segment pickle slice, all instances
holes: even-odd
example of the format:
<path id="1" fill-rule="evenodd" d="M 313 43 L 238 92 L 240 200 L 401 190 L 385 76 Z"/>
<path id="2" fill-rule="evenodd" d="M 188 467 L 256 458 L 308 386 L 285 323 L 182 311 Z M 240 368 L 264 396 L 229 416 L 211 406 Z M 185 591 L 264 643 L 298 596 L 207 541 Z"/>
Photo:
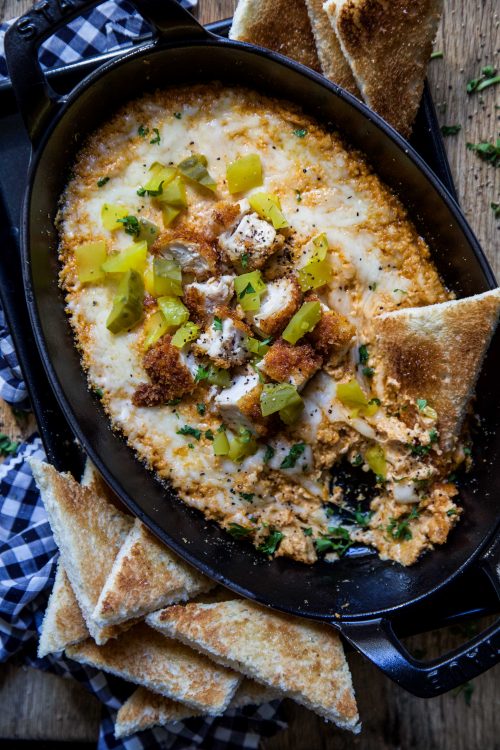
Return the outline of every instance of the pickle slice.
<path id="1" fill-rule="evenodd" d="M 130 329 L 141 320 L 143 313 L 143 307 L 144 285 L 142 275 L 130 268 L 124 275 L 121 280 L 118 287 L 117 294 L 114 299 L 113 306 L 106 323 L 107 328 L 114 334 Z"/>

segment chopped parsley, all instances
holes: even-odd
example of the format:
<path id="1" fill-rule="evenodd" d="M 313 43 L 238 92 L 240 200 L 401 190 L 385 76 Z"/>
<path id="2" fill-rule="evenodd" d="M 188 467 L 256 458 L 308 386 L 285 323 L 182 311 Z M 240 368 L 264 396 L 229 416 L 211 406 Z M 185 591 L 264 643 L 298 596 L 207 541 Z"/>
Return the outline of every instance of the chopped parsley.
<path id="1" fill-rule="evenodd" d="M 431 53 L 431 55 L 430 59 L 440 59 L 444 57 L 444 53 L 441 51 L 435 51 Z"/>
<path id="2" fill-rule="evenodd" d="M 363 464 L 364 460 L 361 454 L 358 453 L 353 459 L 351 462 L 351 465 L 357 467 L 357 466 L 361 466 Z"/>
<path id="3" fill-rule="evenodd" d="M 175 112 L 174 115 L 175 118 L 180 120 L 182 117 L 182 113 L 178 112 Z"/>
<path id="4" fill-rule="evenodd" d="M 110 177 L 109 176 L 105 176 L 100 178 L 99 178 L 97 182 L 97 186 L 100 188 L 104 186 L 110 179 Z"/>
<path id="5" fill-rule="evenodd" d="M 196 409 L 197 407 L 197 412 L 202 416 L 205 414 L 206 410 L 206 405 L 203 403 L 198 403 Z"/>
<path id="6" fill-rule="evenodd" d="M 168 400 L 166 403 L 166 405 L 170 406 L 174 406 L 178 405 L 181 401 L 181 398 L 176 398 L 174 399 Z"/>
<path id="7" fill-rule="evenodd" d="M 213 431 L 211 429 L 207 429 L 204 434 L 205 438 L 208 440 L 213 441 L 214 439 Z"/>
<path id="8" fill-rule="evenodd" d="M 140 125 L 138 128 L 138 135 L 142 137 L 146 137 L 149 133 L 149 128 L 145 127 L 144 125 Z"/>
<path id="9" fill-rule="evenodd" d="M 450 517 L 457 515 L 457 509 L 455 508 L 450 508 L 446 513 L 447 516 Z"/>
<path id="10" fill-rule="evenodd" d="M 416 404 L 419 410 L 422 411 L 427 407 L 427 403 L 428 403 L 426 399 L 417 399 L 416 402 Z"/>
<path id="11" fill-rule="evenodd" d="M 451 136 L 458 134 L 461 130 L 461 125 L 457 124 L 458 125 L 445 125 L 441 126 L 441 132 L 444 137 Z"/>
<path id="12" fill-rule="evenodd" d="M 0 432 L 0 455 L 5 456 L 11 455 L 15 453 L 19 446 L 19 442 L 14 441 L 9 438 L 6 434 Z"/>
<path id="13" fill-rule="evenodd" d="M 265 464 L 268 464 L 275 454 L 275 450 L 272 446 L 268 445 L 265 446 L 265 451 L 263 460 Z"/>
<path id="14" fill-rule="evenodd" d="M 161 140 L 160 135 L 158 128 L 153 128 L 154 137 L 150 140 L 150 144 L 154 144 L 155 145 L 159 144 Z"/>
<path id="15" fill-rule="evenodd" d="M 200 440 L 202 433 L 200 429 L 196 428 L 186 425 L 176 431 L 178 434 L 186 436 L 192 436 L 198 441 Z"/>
<path id="16" fill-rule="evenodd" d="M 375 372 L 374 368 L 370 367 L 363 367 L 362 372 L 365 377 L 371 378 L 373 377 Z"/>
<path id="17" fill-rule="evenodd" d="M 243 253 L 243 254 L 241 257 L 241 265 L 243 269 L 246 269 L 248 266 L 249 258 L 249 254 L 247 253 Z"/>
<path id="18" fill-rule="evenodd" d="M 200 382 L 200 381 L 208 379 L 210 373 L 209 369 L 201 365 L 199 365 L 196 372 L 195 377 L 195 382 Z"/>
<path id="19" fill-rule="evenodd" d="M 282 469 L 291 468 L 295 467 L 297 461 L 304 452 L 305 450 L 305 443 L 301 442 L 293 445 L 287 455 L 282 461 L 279 468 Z"/>
<path id="20" fill-rule="evenodd" d="M 301 202 L 302 201 L 302 197 L 301 192 L 302 191 L 296 190 L 295 189 L 296 197 L 297 202 Z"/>
<path id="21" fill-rule="evenodd" d="M 496 144 L 487 142 L 471 143 L 466 144 L 467 149 L 475 152 L 478 156 L 480 158 L 495 167 L 500 164 L 500 138 L 497 137 Z"/>
<path id="22" fill-rule="evenodd" d="M 312 528 L 310 527 L 306 528 L 303 528 L 302 530 L 305 536 L 312 536 Z"/>
<path id="23" fill-rule="evenodd" d="M 399 288 L 395 288 L 393 291 L 393 293 L 398 293 L 398 292 L 402 294 L 407 294 L 409 293 L 405 290 Z"/>
<path id="24" fill-rule="evenodd" d="M 294 130 L 293 129 L 293 134 L 299 138 L 304 138 L 307 134 L 307 129 L 303 128 L 298 128 Z"/>
<path id="25" fill-rule="evenodd" d="M 359 360 L 360 364 L 365 365 L 368 363 L 369 357 L 368 348 L 366 344 L 362 344 L 359 348 L 358 352 L 359 354 Z"/>
<path id="26" fill-rule="evenodd" d="M 370 521 L 373 514 L 372 511 L 368 511 L 364 512 L 358 509 L 352 513 L 353 514 L 355 521 L 360 527 L 365 528 L 369 526 Z"/>
<path id="27" fill-rule="evenodd" d="M 117 219 L 117 222 L 123 224 L 123 227 L 126 233 L 135 236 L 139 236 L 141 228 L 137 217 L 132 215 L 128 215 L 124 217 Z"/>
<path id="28" fill-rule="evenodd" d="M 419 517 L 419 513 L 418 509 L 414 507 L 409 513 L 405 513 L 397 519 L 391 517 L 389 523 L 386 529 L 388 533 L 394 540 L 401 541 L 408 541 L 412 539 L 413 535 L 410 526 L 410 521 Z"/>
<path id="29" fill-rule="evenodd" d="M 370 291 L 375 291 L 377 287 L 377 282 L 374 282 L 370 284 L 369 285 L 368 287 Z"/>
<path id="30" fill-rule="evenodd" d="M 102 388 L 94 388 L 94 393 L 100 398 L 102 398 L 104 394 L 104 392 Z"/>
<path id="31" fill-rule="evenodd" d="M 218 317 L 214 317 L 213 325 L 213 329 L 218 331 L 222 331 L 223 327 L 222 324 L 222 320 Z"/>
<path id="32" fill-rule="evenodd" d="M 275 553 L 280 543 L 284 536 L 282 532 L 275 530 L 270 530 L 270 532 L 266 539 L 257 547 L 258 551 L 262 552 L 264 554 L 270 555 Z"/>
<path id="33" fill-rule="evenodd" d="M 490 206 L 494 214 L 495 219 L 496 219 L 500 218 L 500 203 L 490 202 Z"/>
<path id="34" fill-rule="evenodd" d="M 145 196 L 148 191 L 147 191 L 142 186 L 138 188 L 136 192 L 138 196 L 142 197 Z"/>
<path id="35" fill-rule="evenodd" d="M 242 499 L 251 503 L 255 495 L 255 493 L 250 493 L 240 492 L 239 494 Z"/>
<path id="36" fill-rule="evenodd" d="M 430 452 L 432 445 L 438 441 L 438 433 L 436 429 L 429 430 L 429 443 L 425 445 L 420 444 L 416 442 L 411 445 L 411 455 L 415 456 L 422 457 L 426 456 Z"/>
<path id="37" fill-rule="evenodd" d="M 251 283 L 249 282 L 244 289 L 240 292 L 239 297 L 240 299 L 244 297 L 246 295 L 255 293 L 255 290 Z"/>
<path id="38" fill-rule="evenodd" d="M 316 551 L 320 554 L 331 552 L 335 552 L 342 556 L 352 544 L 348 530 L 340 526 L 338 527 L 328 527 L 328 535 L 325 535 L 315 540 Z"/>
<path id="39" fill-rule="evenodd" d="M 490 86 L 500 83 L 500 76 L 496 75 L 496 70 L 493 66 L 489 65 L 481 68 L 481 75 L 479 78 L 470 80 L 467 84 L 466 89 L 468 94 L 478 93 Z"/>
<path id="40" fill-rule="evenodd" d="M 429 436 L 431 444 L 434 443 L 436 443 L 438 440 L 438 433 L 436 429 L 432 429 L 429 433 Z"/>
<path id="41" fill-rule="evenodd" d="M 241 525 L 236 523 L 229 523 L 228 531 L 234 538 L 238 539 L 247 537 L 251 533 L 252 529 Z"/>
<path id="42" fill-rule="evenodd" d="M 192 443 L 188 443 L 188 448 L 190 449 L 194 449 L 194 445 Z"/>

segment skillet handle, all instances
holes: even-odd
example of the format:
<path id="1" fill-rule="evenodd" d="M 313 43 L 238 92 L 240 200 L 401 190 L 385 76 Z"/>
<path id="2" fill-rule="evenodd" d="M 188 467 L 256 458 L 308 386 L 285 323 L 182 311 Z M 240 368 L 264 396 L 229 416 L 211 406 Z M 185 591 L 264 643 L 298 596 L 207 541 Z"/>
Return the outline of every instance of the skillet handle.
<path id="1" fill-rule="evenodd" d="M 96 5 L 103 0 L 41 0 L 28 12 L 17 20 L 5 34 L 5 49 L 8 71 L 23 119 L 32 143 L 36 145 L 42 135 L 46 125 L 64 99 L 54 92 L 48 83 L 38 61 L 38 50 L 43 41 L 74 18 Z M 172 41 L 182 39 L 206 38 L 211 35 L 197 22 L 191 14 L 182 8 L 176 0 L 130 0 L 135 8 L 153 27 L 159 39 Z"/>
<path id="2" fill-rule="evenodd" d="M 427 663 L 413 658 L 403 645 L 394 631 L 391 622 L 383 617 L 368 620 L 355 622 L 344 622 L 337 625 L 345 638 L 359 651 L 382 670 L 390 678 L 410 693 L 423 698 L 431 698 L 451 690 L 476 677 L 500 661 L 500 619 L 496 620 L 493 624 L 477 636 L 457 649 Z M 500 569 L 498 552 L 500 545 L 500 536 L 480 561 L 483 571 L 489 578 L 500 599 Z"/>

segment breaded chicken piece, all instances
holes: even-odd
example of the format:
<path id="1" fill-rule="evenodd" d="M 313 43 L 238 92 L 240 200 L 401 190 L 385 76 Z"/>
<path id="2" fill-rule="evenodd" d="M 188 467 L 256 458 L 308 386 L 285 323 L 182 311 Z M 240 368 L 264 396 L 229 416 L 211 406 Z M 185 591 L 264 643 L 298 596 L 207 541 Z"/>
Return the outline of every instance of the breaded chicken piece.
<path id="1" fill-rule="evenodd" d="M 258 365 L 260 370 L 274 381 L 291 383 L 300 391 L 310 378 L 321 368 L 323 358 L 307 343 L 292 345 L 282 339 L 280 339 L 274 343 Z"/>
<path id="2" fill-rule="evenodd" d="M 286 277 L 268 283 L 266 291 L 262 298 L 259 311 L 252 315 L 252 323 L 257 330 L 264 335 L 276 337 L 282 332 L 291 318 L 299 307 L 302 297 L 301 289 L 295 278 Z"/>
<path id="3" fill-rule="evenodd" d="M 152 383 L 143 383 L 139 385 L 133 395 L 132 402 L 137 406 L 157 406 L 173 399 L 180 398 L 194 390 L 195 382 L 187 363 L 185 357 L 179 349 L 171 344 L 171 336 L 166 334 L 150 349 L 146 353 L 143 359 L 143 365 Z"/>
<path id="4" fill-rule="evenodd" d="M 234 379 L 231 387 L 223 390 L 215 398 L 215 403 L 225 424 L 234 429 L 243 427 L 263 436 L 267 429 L 265 419 L 262 415 L 260 405 L 260 396 L 262 389 L 258 375 L 252 369 L 238 375 Z"/>
<path id="5" fill-rule="evenodd" d="M 214 318 L 192 346 L 193 351 L 200 356 L 208 356 L 217 367 L 228 368 L 244 364 L 250 356 L 247 346 L 247 338 L 252 332 L 245 322 L 240 319 L 235 312 L 226 306 L 216 308 Z"/>
<path id="6" fill-rule="evenodd" d="M 217 278 L 211 278 L 204 282 L 195 282 L 184 287 L 184 292 L 183 299 L 191 314 L 191 317 L 198 322 L 206 322 L 215 312 L 216 308 L 227 305 L 234 293 L 233 275 L 224 275 Z"/>
<path id="7" fill-rule="evenodd" d="M 218 256 L 212 244 L 199 233 L 188 231 L 179 232 L 174 236 L 171 231 L 167 230 L 158 237 L 151 247 L 151 254 L 174 259 L 180 266 L 183 272 L 191 274 L 199 281 L 206 279 L 217 274 Z"/>
<path id="8" fill-rule="evenodd" d="M 237 227 L 231 232 L 226 232 L 219 237 L 219 245 L 228 261 L 240 269 L 251 270 L 261 268 L 266 262 L 268 258 L 283 245 L 283 237 L 279 235 L 271 224 L 263 220 L 254 212 L 243 216 Z"/>
<path id="9" fill-rule="evenodd" d="M 311 332 L 307 334 L 306 338 L 316 351 L 325 358 L 342 356 L 346 351 L 355 333 L 355 328 L 344 315 L 333 310 L 322 304 L 322 314 L 319 321 Z M 313 295 L 307 297 L 307 301 L 314 301 Z"/>

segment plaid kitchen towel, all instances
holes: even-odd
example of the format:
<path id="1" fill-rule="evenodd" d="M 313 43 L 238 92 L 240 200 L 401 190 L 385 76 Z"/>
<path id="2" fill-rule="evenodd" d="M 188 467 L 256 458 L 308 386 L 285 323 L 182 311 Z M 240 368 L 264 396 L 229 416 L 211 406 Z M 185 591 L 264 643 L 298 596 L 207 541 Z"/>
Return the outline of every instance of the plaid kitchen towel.
<path id="1" fill-rule="evenodd" d="M 196 718 L 140 733 L 124 740 L 117 741 L 114 737 L 114 718 L 117 710 L 134 689 L 131 685 L 91 668 L 83 666 L 60 655 L 38 659 L 36 655 L 38 637 L 47 601 L 53 582 L 58 551 L 54 541 L 44 508 L 26 460 L 30 457 L 44 458 L 44 451 L 39 437 L 35 434 L 0 465 L 0 662 L 11 660 L 79 681 L 103 703 L 103 716 L 98 743 L 98 750 L 143 750 L 147 748 L 235 750 L 258 748 L 261 738 L 271 736 L 287 725 L 279 717 L 279 702 L 229 711 L 220 718 Z M 126 1 L 106 2 L 74 21 L 44 43 L 39 57 L 43 66 L 52 67 L 133 44 L 134 38 L 148 34 L 150 29 Z M 14 348 L 0 309 L 0 397 L 20 410 L 30 407 Z M 0 80 L 7 75 L 3 47 L 3 37 L 11 22 L 0 24 Z M 192 7 L 197 0 L 181 0 L 184 7 Z M 16 446 L 9 445 L 9 452 Z"/>

